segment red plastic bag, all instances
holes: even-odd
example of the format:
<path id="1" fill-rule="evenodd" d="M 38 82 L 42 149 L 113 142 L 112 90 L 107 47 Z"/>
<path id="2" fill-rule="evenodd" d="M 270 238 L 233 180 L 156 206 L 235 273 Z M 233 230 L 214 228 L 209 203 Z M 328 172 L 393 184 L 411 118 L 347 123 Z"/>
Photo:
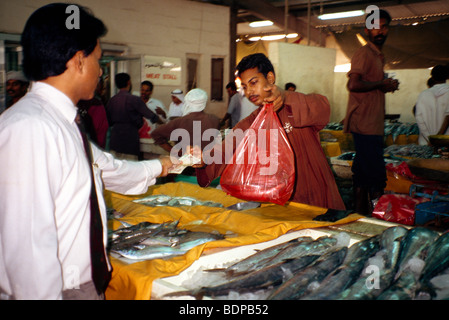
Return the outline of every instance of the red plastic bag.
<path id="1" fill-rule="evenodd" d="M 430 200 L 426 198 L 414 198 L 407 195 L 401 194 L 389 194 L 381 196 L 378 201 L 371 216 L 382 220 L 408 225 L 414 225 L 415 217 L 415 208 L 417 204 L 428 201 Z"/>
<path id="2" fill-rule="evenodd" d="M 242 140 L 236 149 L 232 158 L 232 162 L 227 165 L 222 174 L 220 182 L 222 189 L 227 193 L 238 198 L 250 201 L 266 202 L 270 202 L 283 205 L 289 200 L 293 191 L 295 179 L 295 170 L 294 155 L 284 130 L 276 114 L 274 113 L 272 104 L 267 104 L 262 109 L 250 127 L 246 132 Z"/>

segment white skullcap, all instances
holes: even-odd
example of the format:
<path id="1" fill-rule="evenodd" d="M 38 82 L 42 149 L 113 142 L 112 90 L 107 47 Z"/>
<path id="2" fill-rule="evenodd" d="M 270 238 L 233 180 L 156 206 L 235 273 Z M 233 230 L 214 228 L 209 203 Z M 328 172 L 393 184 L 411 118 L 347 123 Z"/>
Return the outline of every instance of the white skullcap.
<path id="1" fill-rule="evenodd" d="M 171 92 L 171 95 L 177 97 L 180 101 L 184 102 L 184 98 L 185 98 L 182 90 L 180 89 L 176 89 Z"/>
<path id="2" fill-rule="evenodd" d="M 29 82 L 29 80 L 27 79 L 22 71 L 8 71 L 6 75 L 6 81 L 12 80 L 16 80 L 24 82 Z"/>
<path id="3" fill-rule="evenodd" d="M 192 112 L 199 112 L 204 110 L 206 106 L 207 103 L 208 97 L 207 93 L 203 90 L 198 88 L 195 88 L 190 91 L 186 94 L 184 103 L 183 112 L 183 116 L 184 116 Z"/>

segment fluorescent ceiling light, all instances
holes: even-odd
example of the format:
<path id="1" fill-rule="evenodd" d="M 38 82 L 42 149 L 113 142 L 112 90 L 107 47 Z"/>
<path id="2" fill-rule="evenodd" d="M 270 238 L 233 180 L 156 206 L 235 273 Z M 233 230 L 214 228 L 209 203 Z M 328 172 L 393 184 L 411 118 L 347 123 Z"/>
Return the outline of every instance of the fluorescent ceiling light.
<path id="1" fill-rule="evenodd" d="M 365 14 L 366 13 L 362 10 L 357 10 L 355 11 L 351 11 L 335 13 L 319 15 L 318 17 L 320 20 L 324 20 L 335 19 L 352 17 L 361 16 Z"/>
<path id="2" fill-rule="evenodd" d="M 273 25 L 273 22 L 269 20 L 266 20 L 262 21 L 257 21 L 249 23 L 249 26 L 255 28 L 260 27 L 264 27 Z"/>
<path id="3" fill-rule="evenodd" d="M 284 34 L 271 35 L 265 36 L 255 36 L 248 39 L 250 41 L 257 41 L 261 40 L 268 41 L 278 40 L 286 38 L 295 38 L 299 35 L 297 33 L 294 33 L 286 35 Z"/>
<path id="4" fill-rule="evenodd" d="M 285 37 L 284 33 L 279 35 L 272 35 L 268 36 L 264 36 L 260 39 L 267 41 L 277 40 L 284 39 Z"/>
<path id="5" fill-rule="evenodd" d="M 362 46 L 366 45 L 367 43 L 367 42 L 360 33 L 357 33 L 356 35 L 357 39 Z"/>

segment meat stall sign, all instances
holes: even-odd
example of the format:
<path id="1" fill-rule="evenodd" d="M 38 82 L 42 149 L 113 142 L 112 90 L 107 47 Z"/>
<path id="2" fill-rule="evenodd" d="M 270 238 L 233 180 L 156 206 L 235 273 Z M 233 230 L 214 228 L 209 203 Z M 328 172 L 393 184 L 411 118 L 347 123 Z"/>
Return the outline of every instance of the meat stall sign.
<path id="1" fill-rule="evenodd" d="M 179 58 L 162 57 L 152 56 L 144 56 L 142 70 L 142 76 L 143 80 L 147 80 L 151 81 L 155 85 L 166 85 L 179 86 L 181 83 L 181 59 Z"/>

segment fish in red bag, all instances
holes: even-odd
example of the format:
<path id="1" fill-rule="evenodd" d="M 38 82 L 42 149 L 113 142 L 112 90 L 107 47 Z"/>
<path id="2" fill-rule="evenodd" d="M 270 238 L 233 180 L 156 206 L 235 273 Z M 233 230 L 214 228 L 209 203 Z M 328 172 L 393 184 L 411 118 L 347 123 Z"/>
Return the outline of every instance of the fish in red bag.
<path id="1" fill-rule="evenodd" d="M 277 116 L 273 110 L 273 104 L 266 104 L 258 115 L 249 129 L 245 132 L 245 136 L 236 149 L 231 162 L 227 165 L 222 174 L 220 182 L 222 189 L 227 193 L 235 197 L 249 201 L 270 202 L 283 205 L 290 199 L 294 188 L 295 180 L 295 166 L 293 150 L 290 145 L 285 132 Z"/>

